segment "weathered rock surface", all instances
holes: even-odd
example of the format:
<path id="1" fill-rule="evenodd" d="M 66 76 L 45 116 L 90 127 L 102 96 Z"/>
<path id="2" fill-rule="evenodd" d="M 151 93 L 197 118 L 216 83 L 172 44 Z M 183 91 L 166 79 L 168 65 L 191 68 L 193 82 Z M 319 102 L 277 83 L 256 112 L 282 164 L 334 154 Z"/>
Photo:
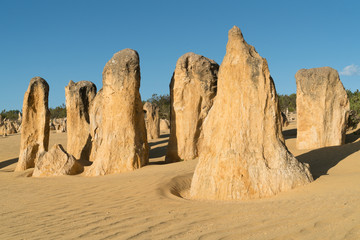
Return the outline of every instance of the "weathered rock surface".
<path id="1" fill-rule="evenodd" d="M 159 108 L 155 105 L 149 102 L 146 102 L 143 107 L 144 111 L 146 112 L 145 115 L 145 121 L 147 134 L 147 138 L 148 140 L 160 138 L 160 125 Z"/>
<path id="2" fill-rule="evenodd" d="M 89 161 L 91 150 L 91 145 L 90 125 L 89 108 L 91 101 L 95 98 L 96 92 L 96 86 L 92 82 L 86 81 L 82 81 L 75 83 L 71 80 L 65 88 L 66 103 L 67 119 L 67 152 L 72 155 L 79 160 Z"/>
<path id="3" fill-rule="evenodd" d="M 102 120 L 103 114 L 102 110 L 103 103 L 102 105 L 102 100 L 104 97 L 103 93 L 103 89 L 100 89 L 97 94 L 93 100 L 90 104 L 89 110 L 90 124 L 89 128 L 90 130 L 92 146 L 89 160 L 92 161 L 97 157 L 98 148 L 102 145 L 103 138 L 102 127 Z"/>
<path id="4" fill-rule="evenodd" d="M 341 82 L 337 71 L 329 67 L 321 67 L 323 68 L 303 69 L 299 70 L 295 75 L 297 86 L 297 149 L 309 149 L 340 145 L 345 143 L 345 138 L 346 126 L 349 114 L 350 106 L 347 94 Z"/>
<path id="5" fill-rule="evenodd" d="M 190 160 L 196 158 L 201 144 L 202 132 L 202 125 L 204 120 L 213 104 L 213 99 L 216 95 L 217 75 L 219 66 L 214 61 L 200 55 L 192 53 L 187 53 L 177 60 L 176 68 L 171 81 L 170 88 L 171 105 L 170 134 L 169 143 L 166 158 L 166 162 L 174 162 L 182 160 Z"/>
<path id="6" fill-rule="evenodd" d="M 90 159 L 93 163 L 86 171 L 86 175 L 92 176 L 131 171 L 147 164 L 148 160 L 149 149 L 147 141 L 143 109 L 139 91 L 140 83 L 140 72 L 139 57 L 136 51 L 129 49 L 125 49 L 115 54 L 106 65 L 103 72 L 103 88 L 97 95 L 91 105 L 90 110 L 90 122 L 91 134 L 93 138 L 93 144 Z"/>
<path id="7" fill-rule="evenodd" d="M 166 132 L 170 130 L 170 124 L 168 120 L 166 119 L 160 119 L 160 131 L 163 132 L 163 131 Z"/>
<path id="8" fill-rule="evenodd" d="M 193 177 L 189 196 L 194 199 L 225 200 L 238 200 L 260 198 L 274 195 L 280 192 L 309 183 L 313 180 L 307 166 L 301 163 L 287 150 L 282 133 L 279 105 L 274 83 L 270 75 L 266 59 L 262 58 L 251 45 L 246 43 L 239 28 L 233 27 L 229 32 L 229 38 L 224 59 L 219 70 L 218 91 L 213 105 L 204 123 L 204 140 L 202 149 L 199 153 L 199 161 Z"/>
<path id="9" fill-rule="evenodd" d="M 60 176 L 63 175 L 74 175 L 82 172 L 84 168 L 74 157 L 66 152 L 60 144 L 56 144 L 47 152 L 42 152 L 39 156 L 39 158 L 35 165 L 34 171 L 32 176 L 35 177 Z"/>
<path id="10" fill-rule="evenodd" d="M 18 161 L 15 171 L 19 171 L 34 167 L 34 165 L 40 153 L 48 150 L 49 138 L 49 129 L 50 113 L 48 107 L 49 84 L 45 80 L 39 77 L 36 77 L 31 79 L 29 86 L 24 96 L 22 112 L 21 139 L 19 160 Z"/>

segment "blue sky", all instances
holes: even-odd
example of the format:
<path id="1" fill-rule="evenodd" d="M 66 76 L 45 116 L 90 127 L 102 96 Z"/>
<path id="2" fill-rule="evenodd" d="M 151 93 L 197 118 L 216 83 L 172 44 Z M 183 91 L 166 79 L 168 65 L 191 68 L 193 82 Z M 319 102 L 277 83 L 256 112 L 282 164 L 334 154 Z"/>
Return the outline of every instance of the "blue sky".
<path id="1" fill-rule="evenodd" d="M 255 47 L 261 56 L 268 60 L 269 68 L 279 94 L 296 93 L 295 74 L 299 69 L 327 66 L 333 67 L 341 73 L 340 77 L 346 89 L 360 89 L 360 1 L 194 1 L 126 1 L 56 0 L 36 1 L 0 0 L 0 79 L 1 83 L 0 102 L 0 109 L 21 109 L 24 94 L 32 77 L 40 76 L 47 80 L 50 86 L 49 106 L 54 107 L 66 102 L 64 88 L 70 80 L 76 81 L 85 80 L 94 82 L 99 90 L 102 86 L 102 70 L 106 63 L 116 52 L 126 48 L 136 49 L 140 56 L 141 78 L 140 92 L 143 100 L 150 98 L 153 93 L 168 94 L 170 80 L 178 58 L 189 51 L 203 55 L 221 64 L 225 52 L 228 30 L 236 24 L 242 31 L 247 42 Z"/>

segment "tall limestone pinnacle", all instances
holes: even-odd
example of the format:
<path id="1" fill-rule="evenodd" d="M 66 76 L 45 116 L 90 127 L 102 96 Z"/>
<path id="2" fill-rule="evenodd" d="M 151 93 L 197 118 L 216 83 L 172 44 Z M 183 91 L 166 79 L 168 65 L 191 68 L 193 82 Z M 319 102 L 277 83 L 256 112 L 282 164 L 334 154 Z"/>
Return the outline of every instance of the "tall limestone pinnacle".
<path id="1" fill-rule="evenodd" d="M 341 82 L 337 71 L 329 67 L 320 67 L 322 68 L 303 69 L 299 70 L 295 75 L 297 86 L 297 149 L 309 149 L 341 145 L 345 143 L 345 137 L 346 129 L 350 108 L 350 106 L 347 94 Z"/>
<path id="2" fill-rule="evenodd" d="M 151 102 L 146 102 L 143 107 L 145 114 L 145 121 L 147 134 L 147 138 L 148 140 L 157 139 L 160 137 L 160 124 L 159 107 L 154 104 L 150 103 Z"/>
<path id="3" fill-rule="evenodd" d="M 256 51 L 254 47 L 246 43 L 239 28 L 235 26 L 229 31 L 226 54 L 219 70 L 217 94 L 213 105 L 203 125 L 204 137 L 202 150 L 199 154 L 199 162 L 194 173 L 189 196 L 194 199 L 223 200 L 240 200 L 267 197 L 311 182 L 313 179 L 307 165 L 299 162 L 288 150 L 285 145 L 281 125 L 279 105 L 274 83 L 270 75 L 266 59 L 262 58 Z"/>
<path id="4" fill-rule="evenodd" d="M 166 162 L 175 162 L 183 160 L 190 160 L 196 158 L 200 150 L 202 135 L 202 124 L 212 106 L 214 97 L 216 96 L 217 75 L 219 66 L 216 62 L 203 56 L 193 53 L 186 53 L 178 59 L 174 73 L 171 82 L 170 87 L 171 107 L 170 111 L 171 117 L 169 144 L 167 149 Z"/>
<path id="5" fill-rule="evenodd" d="M 50 126 L 49 127 L 50 119 L 50 112 L 48 108 L 49 85 L 42 77 L 35 77 L 30 80 L 29 86 L 24 96 L 22 112 L 23 114 L 22 119 L 20 153 L 18 162 L 15 171 L 22 171 L 34 167 L 40 153 L 48 150 Z"/>
<path id="6" fill-rule="evenodd" d="M 82 81 L 75 83 L 71 80 L 65 88 L 66 103 L 67 119 L 67 149 L 68 153 L 72 154 L 76 159 L 82 159 L 88 162 L 91 150 L 91 139 L 89 127 L 90 122 L 89 115 L 89 106 L 91 102 L 96 96 L 96 86 L 92 82 L 86 81 Z"/>
<path id="7" fill-rule="evenodd" d="M 92 140 L 93 141 L 90 159 L 93 163 L 85 172 L 86 175 L 92 176 L 131 171 L 147 164 L 149 151 L 147 140 L 144 117 L 143 108 L 139 91 L 140 85 L 140 70 L 139 57 L 136 51 L 129 49 L 125 49 L 116 53 L 106 64 L 103 71 L 103 87 L 96 96 L 90 105 L 90 125 Z"/>

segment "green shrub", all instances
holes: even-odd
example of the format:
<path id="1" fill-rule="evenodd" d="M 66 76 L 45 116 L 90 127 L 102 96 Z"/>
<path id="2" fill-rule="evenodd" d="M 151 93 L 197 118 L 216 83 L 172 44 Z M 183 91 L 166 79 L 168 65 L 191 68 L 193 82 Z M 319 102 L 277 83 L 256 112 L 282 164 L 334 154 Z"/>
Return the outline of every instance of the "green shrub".
<path id="1" fill-rule="evenodd" d="M 58 118 L 65 118 L 66 116 L 66 108 L 65 104 L 63 104 L 54 108 L 50 108 L 49 111 L 50 109 L 50 117 L 51 119 Z"/>
<path id="2" fill-rule="evenodd" d="M 11 120 L 16 120 L 18 119 L 18 115 L 20 111 L 18 110 L 8 110 L 10 111 L 3 110 L 1 113 L 2 118 L 5 119 L 5 118 Z"/>
<path id="3" fill-rule="evenodd" d="M 159 117 L 165 119 L 170 120 L 170 97 L 167 93 L 167 95 L 163 95 L 153 94 L 152 97 L 147 100 L 149 102 L 158 106 L 159 108 Z"/>
<path id="4" fill-rule="evenodd" d="M 290 95 L 278 95 L 279 100 L 280 110 L 283 112 L 285 112 L 287 108 L 290 112 L 292 112 L 296 111 L 296 94 L 292 94 Z"/>
<path id="5" fill-rule="evenodd" d="M 359 90 L 354 91 L 356 92 L 351 92 L 350 90 L 346 90 L 350 104 L 350 110 L 348 122 L 347 127 L 349 129 L 355 129 L 360 121 L 360 94 Z"/>

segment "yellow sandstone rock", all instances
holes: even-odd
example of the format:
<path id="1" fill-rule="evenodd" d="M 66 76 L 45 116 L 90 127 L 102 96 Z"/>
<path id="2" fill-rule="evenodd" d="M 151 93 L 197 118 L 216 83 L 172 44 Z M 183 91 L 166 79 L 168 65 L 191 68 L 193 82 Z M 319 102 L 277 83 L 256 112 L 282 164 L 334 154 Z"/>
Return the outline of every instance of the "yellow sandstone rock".
<path id="1" fill-rule="evenodd" d="M 147 134 L 147 138 L 148 140 L 157 139 L 160 137 L 160 125 L 159 108 L 153 104 L 149 102 L 146 102 L 143 107 L 143 108 L 145 112 L 145 121 Z"/>
<path id="2" fill-rule="evenodd" d="M 32 176 L 35 177 L 61 176 L 62 175 L 74 175 L 79 173 L 83 171 L 83 166 L 71 155 L 66 152 L 60 144 L 56 144 L 47 152 L 42 152 L 40 155 L 38 160 L 35 165 L 34 171 Z"/>
<path id="3" fill-rule="evenodd" d="M 160 131 L 162 132 L 166 132 L 170 130 L 170 124 L 168 120 L 166 119 L 160 119 Z"/>
<path id="4" fill-rule="evenodd" d="M 266 59 L 262 58 L 256 51 L 254 47 L 246 43 L 239 28 L 235 26 L 229 31 L 229 38 L 224 59 L 220 67 L 218 81 L 218 89 L 214 104 L 205 120 L 203 128 L 204 134 L 204 141 L 199 156 L 199 161 L 193 177 L 189 196 L 194 199 L 225 200 L 241 200 L 267 197 L 311 182 L 313 178 L 307 166 L 299 162 L 286 148 L 282 134 L 281 120 L 278 100 L 273 80 L 270 75 Z"/>
<path id="5" fill-rule="evenodd" d="M 66 103 L 67 121 L 67 152 L 73 155 L 76 159 L 80 160 L 89 161 L 90 154 L 91 150 L 91 138 L 89 126 L 90 122 L 89 111 L 89 106 L 91 102 L 95 97 L 96 93 L 96 86 L 92 82 L 86 81 L 82 81 L 75 83 L 71 80 L 65 88 Z"/>
<path id="6" fill-rule="evenodd" d="M 45 80 L 39 77 L 36 77 L 31 79 L 29 86 L 24 96 L 22 112 L 21 139 L 20 153 L 18 162 L 15 171 L 22 171 L 34 167 L 40 153 L 48 150 L 50 125 L 49 127 L 50 117 L 48 106 L 49 85 Z"/>
<path id="7" fill-rule="evenodd" d="M 295 75 L 297 86 L 297 149 L 309 149 L 340 145 L 345 143 L 345 136 L 346 128 L 350 107 L 347 94 L 341 82 L 337 71 L 329 67 L 321 67 L 323 68 L 303 69 L 299 70 Z"/>
<path id="8" fill-rule="evenodd" d="M 129 49 L 124 49 L 113 56 L 105 66 L 103 73 L 103 88 L 99 92 L 92 103 L 90 109 L 90 122 L 91 134 L 93 138 L 93 145 L 90 160 L 94 163 L 85 171 L 87 176 L 93 176 L 130 171 L 141 167 L 147 164 L 149 151 L 147 140 L 143 110 L 139 89 L 140 85 L 140 72 L 139 57 L 136 51 Z"/>
<path id="9" fill-rule="evenodd" d="M 179 58 L 177 62 L 175 71 L 172 78 L 170 86 L 171 107 L 170 130 L 170 135 L 168 148 L 166 158 L 166 162 L 176 162 L 182 160 L 190 160 L 197 157 L 201 143 L 203 122 L 212 106 L 214 98 L 216 94 L 217 75 L 219 66 L 214 61 L 200 55 L 192 53 L 187 53 Z"/>

